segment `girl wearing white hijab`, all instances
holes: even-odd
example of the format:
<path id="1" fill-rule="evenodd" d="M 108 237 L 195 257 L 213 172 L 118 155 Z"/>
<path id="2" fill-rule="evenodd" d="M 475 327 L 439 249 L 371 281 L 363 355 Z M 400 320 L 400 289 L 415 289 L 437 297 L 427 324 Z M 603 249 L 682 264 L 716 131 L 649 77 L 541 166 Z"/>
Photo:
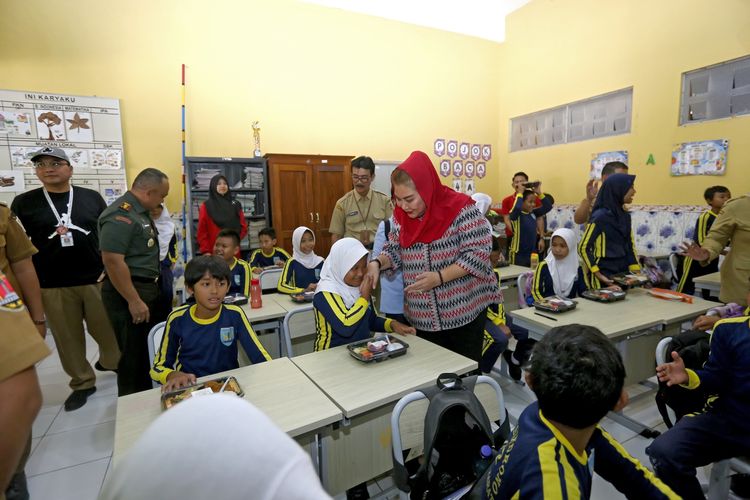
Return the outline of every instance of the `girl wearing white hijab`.
<path id="1" fill-rule="evenodd" d="M 279 292 L 294 295 L 302 293 L 315 291 L 317 283 L 320 280 L 324 259 L 314 253 L 315 239 L 314 233 L 309 228 L 302 226 L 295 229 L 292 236 L 293 251 L 292 258 L 287 260 L 280 276 L 277 288 Z"/>
<path id="2" fill-rule="evenodd" d="M 368 251 L 359 240 L 352 238 L 341 238 L 334 243 L 322 269 L 321 278 L 316 289 L 313 304 L 316 317 L 316 328 L 317 334 L 315 345 L 317 351 L 369 338 L 372 332 L 393 332 L 401 334 L 415 334 L 415 329 L 392 319 L 385 319 L 376 315 L 370 306 L 370 301 L 372 290 L 372 279 L 366 274 Z"/>
<path id="3" fill-rule="evenodd" d="M 277 427 L 268 417 L 247 401 L 233 395 L 217 394 L 206 397 L 189 399 L 170 409 L 156 419 L 113 470 L 102 490 L 99 500 L 134 500 L 149 499 L 172 500 L 203 500 L 207 499 L 236 500 L 308 499 L 315 500 L 331 499 L 321 486 L 309 457 L 297 443 Z"/>
<path id="4" fill-rule="evenodd" d="M 532 296 L 535 301 L 539 301 L 545 297 L 556 296 L 563 298 L 573 298 L 581 295 L 587 288 L 579 262 L 575 233 L 571 229 L 561 228 L 554 232 L 551 239 L 551 249 L 544 261 L 540 262 L 534 274 L 532 285 Z"/>

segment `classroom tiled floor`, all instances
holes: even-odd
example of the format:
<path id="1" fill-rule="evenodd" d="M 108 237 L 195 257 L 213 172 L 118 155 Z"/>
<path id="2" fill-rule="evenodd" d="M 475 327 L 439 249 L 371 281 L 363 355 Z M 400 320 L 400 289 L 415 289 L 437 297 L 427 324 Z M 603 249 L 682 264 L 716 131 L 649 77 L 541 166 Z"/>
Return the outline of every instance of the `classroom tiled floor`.
<path id="1" fill-rule="evenodd" d="M 43 406 L 33 426 L 32 452 L 26 467 L 32 500 L 96 500 L 111 464 L 116 408 L 116 377 L 110 372 L 97 372 L 97 390 L 84 407 L 74 412 L 63 412 L 62 405 L 70 391 L 56 351 L 38 365 L 38 372 L 44 398 Z M 605 417 L 603 425 L 630 453 L 650 468 L 645 452 L 649 440 Z M 527 388 L 502 377 L 500 381 L 511 420 L 514 425 L 521 412 L 534 396 Z M 626 408 L 625 413 L 640 422 L 662 431 L 667 430 L 650 395 L 634 402 Z M 592 497 L 598 500 L 623 499 L 622 495 L 596 475 L 593 485 Z M 376 498 L 396 498 L 390 477 L 382 477 L 368 485 L 371 495 Z M 98 357 L 97 345 L 89 338 L 87 342 L 88 359 L 93 363 Z M 629 387 L 631 397 L 643 390 L 640 386 Z M 699 471 L 701 480 L 705 482 L 707 478 L 706 471 Z M 46 341 L 54 350 L 54 342 L 49 334 Z M 337 499 L 346 497 L 340 494 Z"/>

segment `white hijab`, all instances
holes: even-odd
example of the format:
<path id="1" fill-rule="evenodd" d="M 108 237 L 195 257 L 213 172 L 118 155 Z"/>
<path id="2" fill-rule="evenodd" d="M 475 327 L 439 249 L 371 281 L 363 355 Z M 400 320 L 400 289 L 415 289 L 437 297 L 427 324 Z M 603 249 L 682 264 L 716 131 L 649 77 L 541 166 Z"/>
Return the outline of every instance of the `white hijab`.
<path id="1" fill-rule="evenodd" d="M 315 236 L 313 231 L 303 225 L 294 230 L 292 237 L 293 251 L 293 258 L 309 269 L 313 269 L 319 265 L 324 259 L 321 257 L 315 254 L 314 250 L 307 254 L 303 253 L 301 250 L 301 241 L 303 236 L 306 231 L 309 231 L 315 242 Z"/>
<path id="2" fill-rule="evenodd" d="M 203 500 L 207 499 L 242 500 L 249 498 L 265 500 L 301 498 L 310 499 L 331 499 L 322 488 L 309 457 L 296 442 L 282 431 L 263 413 L 247 401 L 233 395 L 217 394 L 198 398 L 191 398 L 164 412 L 152 423 L 112 471 L 99 497 L 100 500 L 120 500 L 157 498 L 161 500 Z"/>
<path id="3" fill-rule="evenodd" d="M 158 231 L 158 239 L 160 252 L 159 253 L 159 261 L 161 262 L 166 256 L 169 250 L 169 244 L 175 232 L 175 225 L 165 204 L 162 204 L 163 209 L 159 218 L 153 221 Z"/>
<path id="4" fill-rule="evenodd" d="M 492 204 L 492 200 L 490 196 L 484 193 L 476 193 L 470 197 L 474 200 L 477 207 L 479 209 L 483 216 L 485 216 Z"/>
<path id="5" fill-rule="evenodd" d="M 360 296 L 360 288 L 347 285 L 344 281 L 345 276 L 360 259 L 369 253 L 360 241 L 354 238 L 348 237 L 336 241 L 333 245 L 329 254 L 323 266 L 315 294 L 325 291 L 340 295 L 347 308 L 351 308 Z"/>
<path id="6" fill-rule="evenodd" d="M 571 229 L 561 228 L 555 231 L 550 240 L 550 246 L 554 237 L 558 236 L 564 239 L 568 247 L 568 255 L 562 259 L 556 259 L 550 250 L 545 259 L 547 263 L 549 271 L 552 277 L 555 294 L 561 297 L 567 297 L 571 290 L 578 274 L 579 261 L 575 234 Z"/>

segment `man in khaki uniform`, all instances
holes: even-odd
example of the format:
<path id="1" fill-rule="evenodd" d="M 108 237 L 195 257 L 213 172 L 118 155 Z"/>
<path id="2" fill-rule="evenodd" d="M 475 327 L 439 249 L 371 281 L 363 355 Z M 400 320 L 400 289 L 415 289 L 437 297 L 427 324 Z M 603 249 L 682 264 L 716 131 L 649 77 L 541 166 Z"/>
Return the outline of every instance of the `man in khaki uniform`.
<path id="1" fill-rule="evenodd" d="M 750 287 L 750 194 L 727 201 L 714 222 L 709 232 L 701 247 L 694 243 L 686 250 L 686 255 L 703 264 L 717 258 L 726 245 L 731 241 L 731 248 L 720 269 L 721 277 L 720 300 L 725 303 L 732 302 L 743 305 L 748 306 L 747 298 Z"/>
<path id="2" fill-rule="evenodd" d="M 169 192 L 169 182 L 165 173 L 153 168 L 147 168 L 140 172 L 133 182 L 132 188 L 103 211 L 99 219 L 100 247 L 107 277 L 102 288 L 102 299 L 119 344 L 121 355 L 118 367 L 118 395 L 123 396 L 151 388 L 150 365 L 147 342 L 148 333 L 153 325 L 152 316 L 158 303 L 159 289 L 157 282 L 160 272 L 158 234 L 149 212 L 160 205 Z"/>
<path id="3" fill-rule="evenodd" d="M 375 175 L 375 166 L 371 157 L 361 156 L 352 160 L 352 179 L 354 189 L 338 200 L 332 214 L 329 232 L 332 236 L 332 243 L 343 237 L 352 237 L 360 240 L 368 249 L 372 249 L 375 233 L 380 222 L 392 216 L 392 204 L 389 196 L 383 193 L 371 189 L 370 187 Z"/>
<path id="4" fill-rule="evenodd" d="M 32 425 L 42 403 L 42 396 L 35 369 L 35 364 L 47 356 L 51 352 L 37 331 L 23 303 L 14 290 L 8 278 L 0 271 L 0 344 L 0 399 L 2 406 L 0 413 L 0 491 L 0 500 L 7 494 L 9 498 L 28 498 L 25 476 L 21 465 L 23 456 L 28 454 Z"/>

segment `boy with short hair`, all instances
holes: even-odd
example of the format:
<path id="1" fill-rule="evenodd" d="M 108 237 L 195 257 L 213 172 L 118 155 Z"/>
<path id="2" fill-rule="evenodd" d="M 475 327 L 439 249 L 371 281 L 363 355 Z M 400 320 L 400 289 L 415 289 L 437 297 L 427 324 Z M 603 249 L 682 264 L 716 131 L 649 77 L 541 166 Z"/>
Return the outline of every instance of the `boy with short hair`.
<path id="1" fill-rule="evenodd" d="M 267 227 L 259 231 L 259 236 L 260 248 L 253 251 L 248 258 L 248 262 L 254 274 L 259 274 L 265 269 L 277 267 L 283 268 L 286 261 L 292 257 L 282 248 L 276 247 L 277 241 L 275 229 L 271 227 Z"/>
<path id="2" fill-rule="evenodd" d="M 168 317 L 163 338 L 150 372 L 151 379 L 162 383 L 164 392 L 197 383 L 195 378 L 238 368 L 238 355 L 237 340 L 241 343 L 248 357 L 254 365 L 271 359 L 258 340 L 246 316 L 239 306 L 222 304 L 227 292 L 230 270 L 226 262 L 219 257 L 203 255 L 192 259 L 185 268 L 185 285 L 195 300 L 195 304 L 186 304 L 174 309 Z"/>
<path id="3" fill-rule="evenodd" d="M 236 231 L 229 229 L 223 229 L 218 234 L 214 246 L 214 255 L 223 259 L 229 267 L 231 274 L 229 278 L 229 294 L 241 294 L 249 298 L 249 293 L 251 277 L 251 269 L 247 262 L 241 259 L 235 258 L 240 246 L 240 236 Z"/>
<path id="4" fill-rule="evenodd" d="M 538 224 L 543 216 L 552 209 L 552 201 L 550 196 L 546 196 L 541 190 L 541 183 L 537 183 L 533 189 L 527 189 L 516 195 L 516 200 L 513 209 L 510 214 L 510 218 L 514 235 L 509 250 L 509 260 L 511 264 L 529 267 L 531 253 L 543 250 L 543 238 L 538 245 L 537 240 L 539 231 Z M 535 208 L 537 201 L 541 203 L 540 208 Z"/>
<path id="5" fill-rule="evenodd" d="M 510 214 L 516 202 L 517 195 L 524 192 L 523 191 L 527 188 L 523 185 L 529 181 L 528 175 L 524 172 L 520 171 L 513 175 L 511 187 L 513 187 L 514 193 L 505 197 L 501 203 L 501 209 L 500 213 L 504 220 L 506 237 L 509 243 L 513 234 L 513 231 L 510 218 Z M 541 202 L 537 201 L 535 208 L 541 207 Z"/>
<path id="6" fill-rule="evenodd" d="M 493 500 L 514 498 L 531 499 L 559 498 L 590 499 L 593 471 L 629 498 L 679 499 L 670 489 L 624 450 L 625 449 L 597 424 L 611 410 L 621 410 L 627 403 L 627 394 L 623 389 L 625 370 L 620 354 L 610 341 L 595 327 L 573 324 L 551 329 L 535 346 L 525 380 L 539 399 L 523 410 L 511 439 L 504 444 L 492 465 L 484 486 L 484 498 Z"/>
<path id="7" fill-rule="evenodd" d="M 694 234 L 694 240 L 698 245 L 702 245 L 714 221 L 724 205 L 731 197 L 731 193 L 727 187 L 718 185 L 707 188 L 704 193 L 704 197 L 710 208 L 699 216 L 696 222 Z M 677 286 L 677 291 L 691 295 L 695 292 L 694 278 L 718 271 L 718 258 L 703 266 L 694 262 L 691 257 L 685 256 L 682 260 L 682 268 L 679 275 L 680 280 Z M 703 298 L 708 299 L 710 295 L 709 290 L 703 290 Z"/>

